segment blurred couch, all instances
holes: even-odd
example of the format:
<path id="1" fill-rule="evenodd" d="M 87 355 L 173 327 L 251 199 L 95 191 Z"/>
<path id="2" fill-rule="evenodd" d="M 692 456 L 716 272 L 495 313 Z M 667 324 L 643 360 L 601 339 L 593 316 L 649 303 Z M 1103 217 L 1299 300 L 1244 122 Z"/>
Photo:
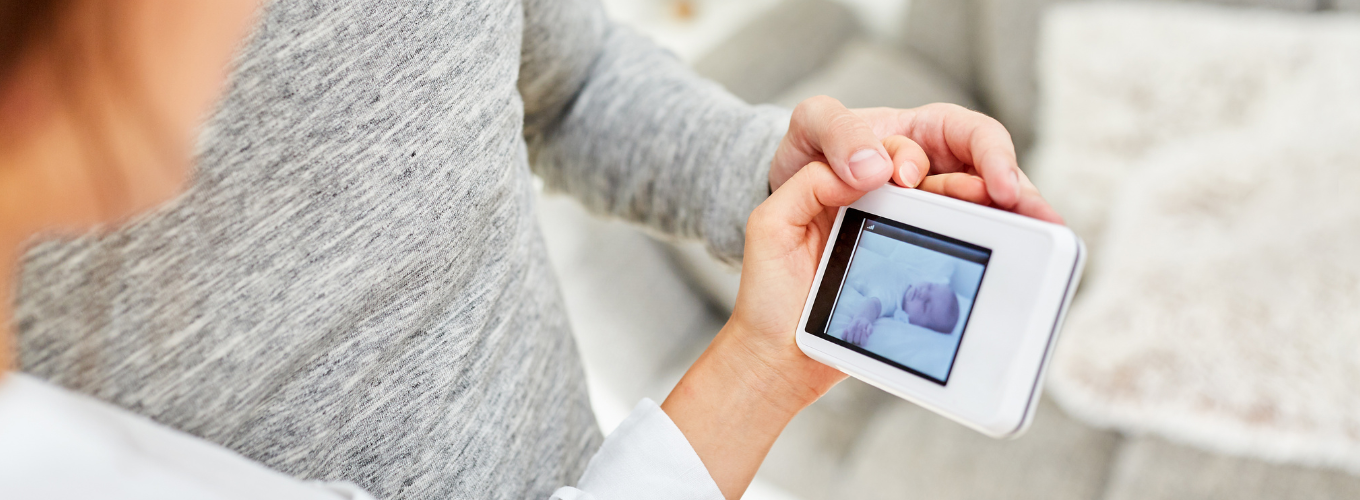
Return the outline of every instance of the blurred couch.
<path id="1" fill-rule="evenodd" d="M 697 61 L 694 68 L 750 102 L 790 105 L 821 92 L 843 100 L 849 107 L 872 106 L 908 107 L 934 101 L 956 102 L 996 117 L 1010 129 L 1021 152 L 1033 143 L 1037 94 L 1035 60 L 1041 14 L 1049 5 L 1088 0 L 911 0 L 899 32 L 867 41 L 864 28 L 849 8 L 830 0 L 786 0 Z M 1168 2 L 1205 3 L 1299 12 L 1337 10 L 1360 11 L 1360 0 L 1152 0 Z"/>

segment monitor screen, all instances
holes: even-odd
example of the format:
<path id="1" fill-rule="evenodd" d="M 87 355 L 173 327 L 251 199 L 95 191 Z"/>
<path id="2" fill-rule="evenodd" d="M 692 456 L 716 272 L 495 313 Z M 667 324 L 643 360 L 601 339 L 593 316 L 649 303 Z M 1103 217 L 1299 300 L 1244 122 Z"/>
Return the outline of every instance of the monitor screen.
<path id="1" fill-rule="evenodd" d="M 847 209 L 806 326 L 807 332 L 943 385 L 947 382 L 991 253 L 989 249 L 854 209 Z"/>

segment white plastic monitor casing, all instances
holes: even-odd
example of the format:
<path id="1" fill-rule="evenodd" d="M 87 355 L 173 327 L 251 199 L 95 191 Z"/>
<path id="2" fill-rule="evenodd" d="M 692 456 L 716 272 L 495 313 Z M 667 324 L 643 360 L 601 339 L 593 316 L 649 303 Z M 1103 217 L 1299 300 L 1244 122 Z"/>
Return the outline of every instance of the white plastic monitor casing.
<path id="1" fill-rule="evenodd" d="M 847 210 L 841 207 L 831 232 L 796 332 L 796 343 L 807 356 L 994 438 L 1006 438 L 1021 435 L 1031 422 L 1040 395 L 1045 372 L 1069 303 L 1085 266 L 1085 247 L 1079 238 L 1066 227 L 922 191 L 889 185 L 869 193 L 849 207 L 986 248 L 992 251 L 945 385 L 906 371 L 807 332 L 806 326 Z"/>

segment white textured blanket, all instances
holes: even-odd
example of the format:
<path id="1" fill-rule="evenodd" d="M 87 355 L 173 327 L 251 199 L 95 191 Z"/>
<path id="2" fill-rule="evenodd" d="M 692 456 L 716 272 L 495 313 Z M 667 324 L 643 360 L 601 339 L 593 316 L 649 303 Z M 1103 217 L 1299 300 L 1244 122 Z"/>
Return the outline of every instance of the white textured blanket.
<path id="1" fill-rule="evenodd" d="M 1169 5 L 1105 3 L 1068 6 L 1050 13 L 1042 46 L 1041 83 L 1044 90 L 1040 146 L 1033 160 L 1036 181 L 1093 249 L 1088 277 L 1071 313 L 1049 380 L 1052 393 L 1068 411 L 1089 421 L 1131 432 L 1150 432 L 1211 449 L 1281 461 L 1334 466 L 1360 473 L 1360 18 L 1340 15 L 1304 15 Z"/>

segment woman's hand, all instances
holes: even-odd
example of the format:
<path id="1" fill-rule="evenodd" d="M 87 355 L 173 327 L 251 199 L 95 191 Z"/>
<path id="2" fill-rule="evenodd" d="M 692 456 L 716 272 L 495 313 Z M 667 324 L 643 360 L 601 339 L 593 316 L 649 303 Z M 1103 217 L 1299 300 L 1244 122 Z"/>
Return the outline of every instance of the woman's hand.
<path id="1" fill-rule="evenodd" d="M 943 183 L 967 184 L 981 189 L 982 197 L 967 198 L 972 201 L 1046 221 L 1061 223 L 1061 219 L 1042 197 L 1018 166 L 1015 149 L 1009 133 L 997 120 L 957 105 L 940 103 L 910 109 L 872 108 L 849 110 L 832 97 L 820 96 L 802 101 L 794 110 L 788 131 L 782 140 L 773 160 L 769 176 L 771 188 L 776 190 L 805 165 L 815 161 L 829 163 L 841 179 L 851 186 L 866 191 L 876 188 L 889 179 L 904 187 L 918 187 L 935 192 L 944 189 Z M 888 143 L 896 140 L 896 149 Z"/>
<path id="2" fill-rule="evenodd" d="M 984 205 L 996 206 L 1048 221 L 1061 221 L 1015 165 L 1015 154 L 1008 135 L 996 121 L 956 106 L 928 106 L 914 110 L 862 109 L 852 114 L 833 100 L 822 99 L 801 108 L 793 124 L 772 165 L 771 184 L 776 190 L 748 219 L 741 283 L 732 317 L 661 406 L 690 443 L 727 499 L 740 498 L 777 436 L 793 417 L 847 376 L 808 357 L 795 344 L 795 330 L 838 209 L 888 181 Z M 891 161 L 894 168 L 856 177 L 854 158 L 866 161 Z M 836 170 L 820 160 L 835 158 Z M 867 329 L 857 340 L 866 341 L 870 333 Z"/>
<path id="3" fill-rule="evenodd" d="M 732 318 L 661 406 L 685 435 L 727 498 L 740 498 L 775 439 L 792 417 L 847 376 L 804 355 L 795 344 L 794 333 L 838 208 L 853 202 L 865 193 L 846 184 L 825 163 L 812 163 L 799 171 L 753 212 L 748 221 L 741 283 Z"/>

